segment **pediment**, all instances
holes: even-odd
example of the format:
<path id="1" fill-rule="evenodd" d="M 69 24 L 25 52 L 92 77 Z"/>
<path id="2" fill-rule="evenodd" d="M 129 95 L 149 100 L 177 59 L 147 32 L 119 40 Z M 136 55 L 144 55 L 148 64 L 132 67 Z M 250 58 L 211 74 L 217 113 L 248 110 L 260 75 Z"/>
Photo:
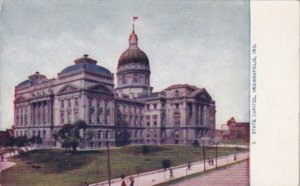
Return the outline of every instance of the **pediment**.
<path id="1" fill-rule="evenodd" d="M 76 92 L 80 91 L 80 89 L 72 85 L 67 85 L 63 87 L 58 91 L 57 95 L 67 94 Z"/>
<path id="2" fill-rule="evenodd" d="M 113 92 L 108 88 L 104 85 L 102 84 L 96 84 L 98 85 L 94 85 L 92 86 L 87 89 L 89 91 L 100 93 L 112 94 Z"/>
<path id="3" fill-rule="evenodd" d="M 25 98 L 26 97 L 21 96 L 15 99 L 15 103 L 20 103 L 29 101 Z"/>
<path id="4" fill-rule="evenodd" d="M 204 89 L 201 89 L 201 91 L 198 91 L 195 95 L 194 93 L 194 98 L 195 96 L 196 100 L 203 101 L 208 101 L 208 102 L 212 101 L 212 99 L 208 92 Z"/>

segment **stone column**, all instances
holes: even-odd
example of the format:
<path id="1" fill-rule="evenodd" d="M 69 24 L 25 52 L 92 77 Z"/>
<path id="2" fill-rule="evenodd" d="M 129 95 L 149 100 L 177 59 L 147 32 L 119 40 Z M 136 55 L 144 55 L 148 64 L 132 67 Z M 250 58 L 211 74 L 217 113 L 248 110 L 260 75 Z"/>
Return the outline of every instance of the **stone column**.
<path id="1" fill-rule="evenodd" d="M 16 126 L 19 126 L 19 107 L 16 106 L 15 109 L 15 122 Z"/>
<path id="2" fill-rule="evenodd" d="M 46 111 L 45 115 L 46 119 L 46 125 L 50 125 L 50 113 L 49 115 L 50 111 L 50 105 L 49 107 L 50 103 L 50 100 L 47 100 L 46 103 Z"/>
<path id="3" fill-rule="evenodd" d="M 27 125 L 32 125 L 32 122 L 31 119 L 32 121 L 31 117 L 32 112 L 31 114 L 32 111 L 31 108 L 32 108 L 32 104 L 28 103 L 30 104 L 27 106 L 28 113 L 27 111 Z"/>
<path id="4" fill-rule="evenodd" d="M 43 114 L 42 112 L 43 118 L 43 125 L 46 125 L 47 122 L 46 117 L 46 112 L 47 108 L 46 110 L 47 106 L 46 108 L 47 104 L 46 106 L 47 102 L 45 100 L 43 103 L 43 108 L 42 106 L 43 110 Z"/>
<path id="5" fill-rule="evenodd" d="M 203 116 L 203 105 L 201 105 L 200 118 L 200 122 L 201 120 L 200 125 L 204 126 L 203 125 L 203 121 L 204 123 Z"/>
<path id="6" fill-rule="evenodd" d="M 205 105 L 203 105 L 203 126 L 206 126 L 207 124 L 207 106 Z"/>
<path id="7" fill-rule="evenodd" d="M 114 125 L 114 112 L 115 114 L 114 109 L 114 104 L 113 99 L 110 103 L 110 117 L 111 117 L 110 121 L 110 125 Z"/>
<path id="8" fill-rule="evenodd" d="M 200 125 L 202 124 L 201 121 L 202 123 L 201 119 L 202 121 L 201 115 L 201 111 L 202 109 L 201 104 L 198 104 L 198 111 L 197 115 L 198 119 L 198 125 Z"/>
<path id="9" fill-rule="evenodd" d="M 31 106 L 31 116 L 30 114 L 31 125 L 35 125 L 34 114 L 35 116 L 34 109 L 34 103 L 32 103 Z"/>
<path id="10" fill-rule="evenodd" d="M 89 108 L 88 107 L 87 98 L 86 94 L 82 93 L 84 94 L 81 94 L 80 102 L 81 102 L 80 106 L 82 109 L 80 113 L 79 111 L 79 117 L 85 121 L 88 123 L 86 124 L 90 124 L 88 122 L 88 112 Z"/>
<path id="11" fill-rule="evenodd" d="M 93 118 L 93 124 L 97 124 L 97 114 L 98 110 L 97 105 L 97 98 L 93 98 L 92 103 L 94 110 L 92 118 Z"/>
<path id="12" fill-rule="evenodd" d="M 102 105 L 101 109 L 102 107 L 102 112 L 100 118 L 101 116 L 102 125 L 105 125 L 105 103 L 104 99 L 101 99 L 101 107 Z"/>
<path id="13" fill-rule="evenodd" d="M 193 102 L 192 105 L 192 119 L 193 125 L 196 125 L 196 113 L 197 115 L 196 108 L 196 103 Z"/>
<path id="14" fill-rule="evenodd" d="M 49 125 L 54 125 L 53 122 L 53 112 L 54 114 L 53 105 L 53 101 L 50 101 L 49 104 Z"/>
<path id="15" fill-rule="evenodd" d="M 35 115 L 36 119 L 36 125 L 39 125 L 40 124 L 40 120 L 39 111 L 40 113 L 39 108 L 40 108 L 39 103 L 36 103 L 36 117 Z"/>

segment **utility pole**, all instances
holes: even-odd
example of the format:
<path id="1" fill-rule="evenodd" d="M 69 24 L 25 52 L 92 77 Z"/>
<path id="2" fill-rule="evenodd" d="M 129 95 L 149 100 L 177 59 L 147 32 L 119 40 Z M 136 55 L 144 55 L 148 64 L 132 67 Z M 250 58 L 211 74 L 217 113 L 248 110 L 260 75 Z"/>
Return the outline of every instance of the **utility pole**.
<path id="1" fill-rule="evenodd" d="M 217 167 L 217 156 L 218 152 L 217 145 L 217 141 L 215 141 L 216 145 L 216 169 Z"/>
<path id="2" fill-rule="evenodd" d="M 202 150 L 203 154 L 204 166 L 204 173 L 206 170 L 206 166 L 205 157 L 205 153 L 204 140 L 202 140 Z"/>
<path id="3" fill-rule="evenodd" d="M 110 163 L 110 154 L 109 147 L 108 136 L 109 138 L 108 132 L 110 131 L 107 131 L 106 134 L 107 142 L 106 140 L 107 152 L 107 158 L 108 172 L 109 186 L 111 186 L 111 178 Z"/>

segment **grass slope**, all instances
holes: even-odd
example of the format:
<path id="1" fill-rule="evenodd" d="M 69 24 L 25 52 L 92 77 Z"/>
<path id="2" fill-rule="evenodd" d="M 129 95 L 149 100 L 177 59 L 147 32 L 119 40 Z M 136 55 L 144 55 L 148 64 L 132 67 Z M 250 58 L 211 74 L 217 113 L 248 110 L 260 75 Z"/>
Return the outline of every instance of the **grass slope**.
<path id="1" fill-rule="evenodd" d="M 14 185 L 31 186 L 39 185 L 37 186 L 57 186 L 55 185 L 71 186 L 82 185 L 84 182 L 91 183 L 108 180 L 107 171 L 106 150 L 92 151 L 83 151 L 73 154 L 64 150 L 50 149 L 52 150 L 38 150 L 27 152 L 21 157 L 15 157 L 9 160 L 16 163 L 15 166 L 3 172 L 0 177 L 0 184 L 12 186 Z M 174 166 L 187 163 L 189 161 L 193 162 L 202 160 L 202 153 L 201 149 L 188 146 L 149 146 L 150 152 L 144 155 L 142 151 L 142 146 L 127 146 L 127 147 L 111 149 L 110 151 L 111 159 L 111 170 L 112 178 L 119 178 L 121 174 L 130 175 L 149 171 L 159 169 L 161 168 L 161 163 L 163 159 L 170 159 L 172 163 L 171 166 Z M 218 148 L 218 156 L 222 156 L 240 151 L 243 149 L 228 148 Z M 215 148 L 206 148 L 206 157 L 215 157 Z M 38 163 L 42 168 L 32 168 L 33 165 Z"/>

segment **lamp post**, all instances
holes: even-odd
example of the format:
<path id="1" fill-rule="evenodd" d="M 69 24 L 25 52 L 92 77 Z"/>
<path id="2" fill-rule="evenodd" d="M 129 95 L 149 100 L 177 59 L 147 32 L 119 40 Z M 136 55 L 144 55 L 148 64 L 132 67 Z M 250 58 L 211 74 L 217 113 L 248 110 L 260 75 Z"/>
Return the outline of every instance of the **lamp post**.
<path id="1" fill-rule="evenodd" d="M 204 173 L 206 171 L 206 167 L 205 156 L 205 150 L 204 143 L 204 139 L 202 139 L 202 150 L 203 154 L 204 166 Z"/>
<path id="2" fill-rule="evenodd" d="M 217 167 L 217 159 L 218 149 L 217 144 L 217 140 L 215 141 L 216 147 L 215 146 L 216 154 L 216 169 Z"/>
<path id="3" fill-rule="evenodd" d="M 109 186 L 111 186 L 111 179 L 110 164 L 110 157 L 109 144 L 108 140 L 109 136 L 108 133 L 109 135 L 109 131 L 106 132 L 106 136 L 107 142 L 106 140 L 107 154 L 107 158 L 108 172 Z"/>
<path id="4" fill-rule="evenodd" d="M 234 156 L 234 161 L 236 161 L 236 150 L 237 152 L 236 144 L 234 142 L 235 149 L 234 153 L 235 151 Z"/>

